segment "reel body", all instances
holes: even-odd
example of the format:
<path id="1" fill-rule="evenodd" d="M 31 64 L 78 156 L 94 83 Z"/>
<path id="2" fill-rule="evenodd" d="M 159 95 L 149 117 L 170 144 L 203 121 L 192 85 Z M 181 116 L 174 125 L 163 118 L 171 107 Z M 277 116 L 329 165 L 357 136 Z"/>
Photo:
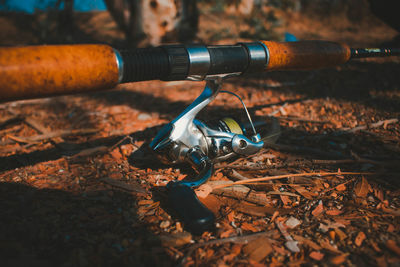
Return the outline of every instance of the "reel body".
<path id="1" fill-rule="evenodd" d="M 245 127 L 232 118 L 224 118 L 216 121 L 204 122 L 195 118 L 197 114 L 213 100 L 220 91 L 221 85 L 221 79 L 219 79 L 208 80 L 204 89 L 200 96 L 190 105 L 176 118 L 162 128 L 150 144 L 150 147 L 164 163 L 189 163 L 198 173 L 195 177 L 189 180 L 175 181 L 171 182 L 167 185 L 170 204 L 178 214 L 181 219 L 189 230 L 194 233 L 200 233 L 211 228 L 214 224 L 214 214 L 205 207 L 197 198 L 192 188 L 199 186 L 205 182 L 212 176 L 214 163 L 241 156 L 246 156 L 255 154 L 265 145 L 259 134 L 256 133 L 254 126 L 243 102 L 244 107 L 249 118 L 253 133 L 249 134 Z"/>

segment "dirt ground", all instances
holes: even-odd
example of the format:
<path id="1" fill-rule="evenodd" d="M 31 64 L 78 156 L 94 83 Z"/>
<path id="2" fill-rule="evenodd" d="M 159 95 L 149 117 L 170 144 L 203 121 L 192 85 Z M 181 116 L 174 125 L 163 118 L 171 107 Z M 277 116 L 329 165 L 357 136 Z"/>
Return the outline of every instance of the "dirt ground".
<path id="1" fill-rule="evenodd" d="M 256 120 L 265 120 L 272 116 L 278 118 L 282 133 L 277 143 L 253 156 L 218 165 L 209 185 L 215 185 L 217 181 L 236 181 L 240 179 L 268 177 L 266 181 L 215 189 L 202 200 L 217 217 L 216 230 L 198 236 L 188 233 L 166 204 L 166 184 L 173 179 L 182 179 L 191 174 L 190 170 L 160 164 L 152 155 L 139 148 L 151 141 L 161 126 L 175 117 L 201 93 L 204 82 L 144 82 L 121 85 L 113 90 L 95 93 L 2 103 L 0 111 L 0 266 L 169 266 L 173 265 L 234 266 L 340 265 L 345 266 L 400 266 L 400 123 L 400 58 L 380 58 L 353 61 L 341 66 L 321 70 L 267 73 L 228 80 L 222 87 L 240 95 Z M 272 29 L 268 21 L 261 21 L 271 31 L 255 32 L 248 19 L 204 8 L 201 14 L 198 41 L 209 43 L 235 43 L 257 35 L 282 40 L 285 32 L 290 32 L 300 39 L 321 39 L 344 42 L 354 47 L 372 47 L 391 40 L 398 33 L 370 15 L 357 23 L 344 17 L 311 17 L 295 13 L 276 13 L 281 22 Z M 57 36 L 46 33 L 37 19 L 23 15 L 1 14 L 0 19 L 0 45 L 40 44 L 46 37 L 50 44 Z M 77 15 L 74 41 L 79 42 L 103 42 L 121 47 L 123 39 L 107 12 Z M 198 116 L 205 119 L 229 116 L 242 117 L 244 113 L 239 102 L 227 94 L 221 94 Z"/>

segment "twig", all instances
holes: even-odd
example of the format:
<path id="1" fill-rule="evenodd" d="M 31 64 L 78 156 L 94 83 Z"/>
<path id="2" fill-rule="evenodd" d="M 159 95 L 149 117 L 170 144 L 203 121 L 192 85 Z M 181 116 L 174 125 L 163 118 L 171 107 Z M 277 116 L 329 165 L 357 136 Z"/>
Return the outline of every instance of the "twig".
<path id="1" fill-rule="evenodd" d="M 47 129 L 45 127 L 35 120 L 31 118 L 25 117 L 24 120 L 26 124 L 27 124 L 42 134 L 48 134 L 50 131 Z"/>
<path id="2" fill-rule="evenodd" d="M 19 137 L 8 135 L 9 138 L 17 142 L 26 143 L 35 143 L 49 139 L 55 138 L 58 137 L 66 137 L 72 135 L 83 135 L 96 133 L 100 130 L 96 129 L 79 129 L 77 130 L 60 130 L 39 135 L 28 137 Z M 10 144 L 10 142 L 6 141 L 2 142 L 0 142 L 0 145 L 3 145 Z"/>
<path id="3" fill-rule="evenodd" d="M 343 131 L 346 133 L 352 133 L 356 132 L 360 130 L 364 130 L 368 129 L 377 128 L 383 125 L 385 126 L 389 124 L 396 123 L 398 122 L 398 119 L 396 118 L 391 118 L 393 119 L 382 120 L 375 123 L 373 123 L 365 125 L 358 126 L 354 128 L 347 130 Z"/>
<path id="4" fill-rule="evenodd" d="M 273 144 L 268 143 L 267 142 L 264 146 L 264 147 L 268 147 L 273 149 L 276 150 L 292 152 L 296 152 L 305 153 L 303 152 L 320 155 L 325 157 L 336 158 L 341 158 L 345 157 L 342 153 L 338 152 L 334 153 L 335 152 L 328 152 L 312 148 L 306 147 L 302 147 L 294 145 Z"/>
<path id="5" fill-rule="evenodd" d="M 111 147 L 110 148 L 109 150 L 111 151 L 113 150 L 120 145 L 126 140 L 129 139 L 130 143 L 131 144 L 136 148 L 138 149 L 139 148 L 138 146 L 134 144 L 134 139 L 129 135 L 127 135 Z"/>
<path id="6" fill-rule="evenodd" d="M 233 169 L 232 169 L 230 174 L 228 176 L 234 179 L 239 180 L 245 180 L 250 179 L 242 175 Z"/>
<path id="7" fill-rule="evenodd" d="M 335 172 L 331 173 L 323 172 L 319 172 L 317 173 L 304 173 L 290 174 L 273 176 L 265 177 L 255 178 L 233 182 L 229 182 L 224 184 L 216 185 L 212 188 L 215 189 L 213 190 L 236 185 L 249 184 L 256 182 L 264 181 L 268 181 L 272 180 L 281 179 L 292 177 L 314 176 L 320 176 L 341 175 L 374 175 L 375 173 L 352 172 Z"/>
<path id="8" fill-rule="evenodd" d="M 343 164 L 362 163 L 368 163 L 376 165 L 391 165 L 395 163 L 382 162 L 368 159 L 359 158 L 357 159 L 352 159 L 334 160 L 322 160 L 314 159 L 313 158 L 312 163 L 317 164 Z"/>
<path id="9" fill-rule="evenodd" d="M 13 116 L 11 116 L 0 119 L 0 128 L 2 128 L 7 125 L 13 123 L 17 122 L 23 119 L 21 116 L 15 115 Z"/>
<path id="10" fill-rule="evenodd" d="M 300 122 L 318 123 L 322 124 L 329 123 L 333 123 L 330 121 L 326 121 L 328 120 L 323 121 L 315 120 L 304 118 L 295 117 L 291 116 L 273 116 L 276 118 L 282 120 L 301 121 Z"/>
<path id="11" fill-rule="evenodd" d="M 220 165 L 216 166 L 216 170 L 217 169 L 225 168 L 235 170 L 233 169 L 246 170 L 264 170 L 274 168 L 274 169 L 286 167 L 295 167 L 301 165 L 305 165 L 309 163 L 308 161 L 303 161 L 305 160 L 298 159 L 298 160 L 286 163 L 287 162 L 283 163 L 277 164 L 279 163 L 274 163 L 269 165 L 257 163 L 236 164 L 232 164 Z"/>
<path id="12" fill-rule="evenodd" d="M 268 199 L 265 194 L 259 194 L 253 191 L 249 188 L 243 185 L 239 185 L 229 186 L 229 188 L 223 187 L 218 187 L 225 184 L 230 184 L 230 182 L 228 181 L 211 181 L 207 183 L 207 184 L 211 186 L 213 189 L 212 193 L 216 195 L 224 196 L 238 199 L 247 201 L 256 204 L 263 206 L 267 205 L 269 203 Z"/>
<path id="13" fill-rule="evenodd" d="M 281 233 L 284 237 L 286 239 L 285 246 L 292 252 L 296 252 L 294 253 L 300 252 L 300 250 L 298 246 L 298 242 L 293 240 L 292 236 L 287 232 L 287 226 L 286 228 L 282 222 L 283 221 L 278 220 L 277 219 L 276 224 Z"/>
<path id="14" fill-rule="evenodd" d="M 293 197 L 300 198 L 300 195 L 294 193 L 288 192 L 272 191 L 270 191 L 265 194 L 270 195 L 282 195 L 289 196 Z"/>
<path id="15" fill-rule="evenodd" d="M 276 110 L 273 111 L 266 116 L 273 116 L 281 111 L 281 109 L 282 109 L 288 105 L 287 101 L 286 103 L 285 103 Z"/>
<path id="16" fill-rule="evenodd" d="M 250 204 L 241 203 L 234 208 L 233 209 L 245 214 L 252 215 L 252 216 L 265 217 L 268 215 L 272 215 L 276 212 L 280 212 L 278 214 L 285 215 L 293 211 L 293 209 L 289 209 L 279 208 L 264 206 L 263 207 L 250 205 Z"/>
<path id="17" fill-rule="evenodd" d="M 104 178 L 100 178 L 100 182 L 101 181 L 108 184 L 118 188 L 126 190 L 132 192 L 140 193 L 144 194 L 148 193 L 143 188 L 137 185 L 134 185 L 130 184 L 117 180 L 106 177 L 102 177 Z"/>
<path id="18" fill-rule="evenodd" d="M 41 124 L 35 120 L 31 118 L 25 116 L 11 109 L 10 108 L 9 112 L 16 116 L 18 116 L 22 118 L 25 123 L 42 134 L 46 134 L 49 133 L 49 130 L 48 130 Z"/>
<path id="19" fill-rule="evenodd" d="M 109 151 L 109 147 L 105 146 L 99 146 L 91 148 L 85 149 L 84 149 L 73 155 L 69 157 L 67 157 L 68 159 L 73 160 L 80 158 L 82 158 L 96 155 L 106 153 Z"/>
<path id="20" fill-rule="evenodd" d="M 16 125 L 13 127 L 7 128 L 3 130 L 0 130 L 0 135 L 4 135 L 11 132 L 15 132 L 21 129 L 22 127 L 22 125 Z"/>
<path id="21" fill-rule="evenodd" d="M 23 105 L 34 105 L 39 104 L 43 105 L 43 104 L 51 102 L 54 99 L 53 98 L 46 98 L 33 99 L 25 100 L 20 100 L 7 103 L 0 105 L 0 108 L 9 108 L 10 106 L 13 107 L 17 107 Z"/>

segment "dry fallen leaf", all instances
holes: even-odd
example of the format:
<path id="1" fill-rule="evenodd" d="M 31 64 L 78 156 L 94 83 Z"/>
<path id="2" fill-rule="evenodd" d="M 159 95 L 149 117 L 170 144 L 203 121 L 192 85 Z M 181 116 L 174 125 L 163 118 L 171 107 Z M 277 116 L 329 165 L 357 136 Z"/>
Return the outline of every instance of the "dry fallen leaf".
<path id="1" fill-rule="evenodd" d="M 293 235 L 293 238 L 301 243 L 306 245 L 315 250 L 320 250 L 322 249 L 319 245 L 312 241 L 304 237 L 297 235 Z"/>
<path id="2" fill-rule="evenodd" d="M 324 210 L 323 203 L 321 199 L 319 202 L 319 203 L 316 208 L 312 211 L 312 215 L 316 217 L 320 215 L 321 215 Z"/>
<path id="3" fill-rule="evenodd" d="M 370 186 L 369 185 L 368 181 L 363 177 L 362 176 L 362 180 L 357 183 L 354 189 L 354 191 L 357 197 L 366 197 L 369 191 Z"/>
<path id="4" fill-rule="evenodd" d="M 366 236 L 363 232 L 359 232 L 355 239 L 355 241 L 354 241 L 357 246 L 361 246 L 366 237 Z"/>
<path id="5" fill-rule="evenodd" d="M 235 213 L 236 212 L 232 211 L 227 215 L 227 218 L 229 222 L 233 222 L 234 220 Z"/>
<path id="6" fill-rule="evenodd" d="M 322 223 L 320 223 L 318 229 L 320 231 L 323 233 L 327 233 L 328 232 L 330 228 L 329 226 Z"/>
<path id="7" fill-rule="evenodd" d="M 177 179 L 178 180 L 180 181 L 185 179 L 187 176 L 186 174 L 180 174 Z"/>
<path id="8" fill-rule="evenodd" d="M 336 246 L 330 244 L 329 240 L 325 239 L 320 239 L 319 244 L 320 242 L 321 247 L 335 253 L 342 253 L 342 252 L 338 250 Z"/>
<path id="9" fill-rule="evenodd" d="M 196 194 L 198 198 L 203 198 L 203 199 L 207 197 L 212 191 L 213 189 L 210 185 L 206 184 L 202 184 L 202 185 L 198 187 L 195 191 Z"/>
<path id="10" fill-rule="evenodd" d="M 324 212 L 328 215 L 334 216 L 339 215 L 343 213 L 344 212 L 338 209 L 329 209 L 331 210 L 327 210 Z"/>
<path id="11" fill-rule="evenodd" d="M 394 240 L 387 240 L 386 245 L 388 248 L 399 256 L 400 256 L 400 248 L 396 243 Z"/>
<path id="12" fill-rule="evenodd" d="M 213 194 L 209 194 L 206 198 L 199 198 L 200 202 L 204 205 L 211 211 L 215 214 L 219 214 L 218 213 L 221 208 L 223 204 L 223 202 Z"/>
<path id="13" fill-rule="evenodd" d="M 163 246 L 170 246 L 174 247 L 177 246 L 181 246 L 190 243 L 192 239 L 192 235 L 189 233 L 185 231 L 186 232 L 182 232 L 173 234 L 164 234 L 160 235 L 160 239 Z"/>
<path id="14" fill-rule="evenodd" d="M 261 230 L 259 229 L 252 224 L 245 222 L 243 223 L 242 223 L 240 228 L 243 230 L 245 230 L 253 232 L 258 232 Z"/>
<path id="15" fill-rule="evenodd" d="M 280 195 L 280 197 L 285 207 L 290 207 L 292 202 L 288 196 L 284 195 Z"/>
<path id="16" fill-rule="evenodd" d="M 163 228 L 167 228 L 171 225 L 170 221 L 166 220 L 167 221 L 162 221 L 160 224 L 160 228 L 165 229 Z"/>
<path id="17" fill-rule="evenodd" d="M 400 216 L 400 209 L 393 209 L 385 207 L 385 205 L 381 205 L 381 209 L 385 212 L 395 216 Z"/>
<path id="18" fill-rule="evenodd" d="M 374 188 L 374 196 L 380 200 L 380 201 L 384 201 L 384 195 L 382 190 L 380 189 Z"/>
<path id="19" fill-rule="evenodd" d="M 223 175 L 222 172 L 218 172 L 214 174 L 214 177 L 219 180 L 222 179 Z"/>
<path id="20" fill-rule="evenodd" d="M 344 254 L 339 255 L 332 258 L 331 259 L 331 263 L 335 265 L 338 265 L 343 263 L 347 258 L 349 254 L 348 253 L 344 253 Z"/>
<path id="21" fill-rule="evenodd" d="M 343 240 L 347 238 L 347 236 L 343 231 L 338 228 L 334 228 L 335 233 L 338 235 L 340 240 Z"/>
<path id="22" fill-rule="evenodd" d="M 394 232 L 395 230 L 395 226 L 394 228 L 393 224 L 389 224 L 389 226 L 387 228 L 387 232 Z"/>
<path id="23" fill-rule="evenodd" d="M 369 240 L 369 242 L 374 250 L 377 252 L 381 252 L 382 251 L 379 247 L 377 243 L 372 240 Z"/>
<path id="24" fill-rule="evenodd" d="M 242 246 L 243 245 L 235 244 L 234 244 L 230 250 L 230 254 L 224 256 L 223 258 L 225 262 L 227 261 L 231 261 L 240 254 Z M 212 255 L 209 257 L 208 257 L 209 259 Z"/>
<path id="25" fill-rule="evenodd" d="M 298 247 L 298 241 L 293 240 L 293 239 L 287 231 L 286 229 L 287 227 L 283 224 L 282 219 L 283 218 L 279 218 L 276 220 L 276 224 L 278 228 L 287 241 L 286 240 L 285 245 L 290 251 L 295 253 L 300 252 L 300 249 Z"/>
<path id="26" fill-rule="evenodd" d="M 338 191 L 345 191 L 347 189 L 345 184 L 343 183 L 341 184 L 340 184 L 334 188 Z"/>
<path id="27" fill-rule="evenodd" d="M 324 254 L 317 251 L 313 251 L 308 255 L 313 259 L 319 261 L 323 259 L 324 255 Z"/>
<path id="28" fill-rule="evenodd" d="M 377 266 L 382 267 L 386 267 L 388 266 L 387 261 L 385 256 L 380 256 L 382 257 L 377 257 L 375 258 L 377 265 Z"/>
<path id="29" fill-rule="evenodd" d="M 292 229 L 296 227 L 301 224 L 301 221 L 292 216 L 290 218 L 285 221 L 285 225 L 289 228 Z"/>
<path id="30" fill-rule="evenodd" d="M 300 252 L 300 250 L 298 246 L 298 242 L 293 240 L 289 240 L 285 242 L 285 245 L 291 252 L 296 253 Z"/>
<path id="31" fill-rule="evenodd" d="M 267 238 L 263 237 L 262 237 L 248 243 L 247 245 L 243 247 L 243 252 L 249 256 L 249 258 L 253 260 L 258 262 L 262 260 L 272 252 L 272 247 L 270 242 Z"/>
<path id="32" fill-rule="evenodd" d="M 299 185 L 292 185 L 290 186 L 294 189 L 305 198 L 310 200 L 319 195 L 315 192 L 312 192 L 308 190 L 304 187 Z"/>
<path id="33" fill-rule="evenodd" d="M 279 215 L 280 214 L 279 211 L 275 211 L 272 216 L 271 219 L 271 223 L 274 222 L 274 221 Z"/>
<path id="34" fill-rule="evenodd" d="M 290 253 L 282 246 L 278 246 L 272 245 L 272 246 L 275 251 L 276 252 L 282 255 L 287 255 Z"/>
<path id="35" fill-rule="evenodd" d="M 220 238 L 226 238 L 231 236 L 231 234 L 233 234 L 235 232 L 234 229 L 229 229 L 225 231 L 220 234 Z"/>
<path id="36" fill-rule="evenodd" d="M 336 234 L 337 233 L 333 230 L 329 231 L 329 237 L 333 240 L 335 240 Z"/>

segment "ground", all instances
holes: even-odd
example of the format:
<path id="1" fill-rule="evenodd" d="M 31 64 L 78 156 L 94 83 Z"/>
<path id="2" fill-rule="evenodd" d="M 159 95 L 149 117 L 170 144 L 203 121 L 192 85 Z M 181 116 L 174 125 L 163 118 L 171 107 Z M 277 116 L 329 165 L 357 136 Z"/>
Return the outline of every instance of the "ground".
<path id="1" fill-rule="evenodd" d="M 277 143 L 253 156 L 219 164 L 209 184 L 214 191 L 201 199 L 217 218 L 216 230 L 198 236 L 188 233 L 166 204 L 166 183 L 175 179 L 183 179 L 192 172 L 179 166 L 162 165 L 144 148 L 162 126 L 176 116 L 199 95 L 204 86 L 204 82 L 144 82 L 121 85 L 113 90 L 95 93 L 2 103 L 0 109 L 0 266 L 52 266 L 207 265 L 272 266 L 291 265 L 398 266 L 400 262 L 400 192 L 399 188 L 400 138 L 400 60 L 396 58 L 353 60 L 341 66 L 321 70 L 267 73 L 227 80 L 222 88 L 239 94 L 257 120 L 265 120 L 271 116 L 278 117 L 282 133 Z M 253 32 L 248 19 L 205 7 L 201 15 L 199 41 L 210 43 L 233 43 L 243 40 L 243 32 L 252 35 L 262 34 L 280 40 L 286 31 L 301 39 L 321 39 L 344 42 L 354 47 L 372 47 L 391 40 L 398 33 L 370 15 L 357 24 L 344 17 L 321 18 L 295 13 L 276 14 L 280 21 L 273 29 L 267 20 L 261 22 L 272 31 Z M 80 42 L 105 42 L 121 46 L 122 36 L 107 13 L 77 14 L 78 38 Z M 2 45 L 37 44 L 41 42 L 38 33 L 40 28 L 31 17 L 2 15 L 0 19 Z M 199 116 L 204 119 L 226 116 L 244 117 L 240 102 L 226 94 L 221 94 Z M 230 187 L 216 188 L 218 183 L 263 177 L 265 181 L 243 181 Z"/>

